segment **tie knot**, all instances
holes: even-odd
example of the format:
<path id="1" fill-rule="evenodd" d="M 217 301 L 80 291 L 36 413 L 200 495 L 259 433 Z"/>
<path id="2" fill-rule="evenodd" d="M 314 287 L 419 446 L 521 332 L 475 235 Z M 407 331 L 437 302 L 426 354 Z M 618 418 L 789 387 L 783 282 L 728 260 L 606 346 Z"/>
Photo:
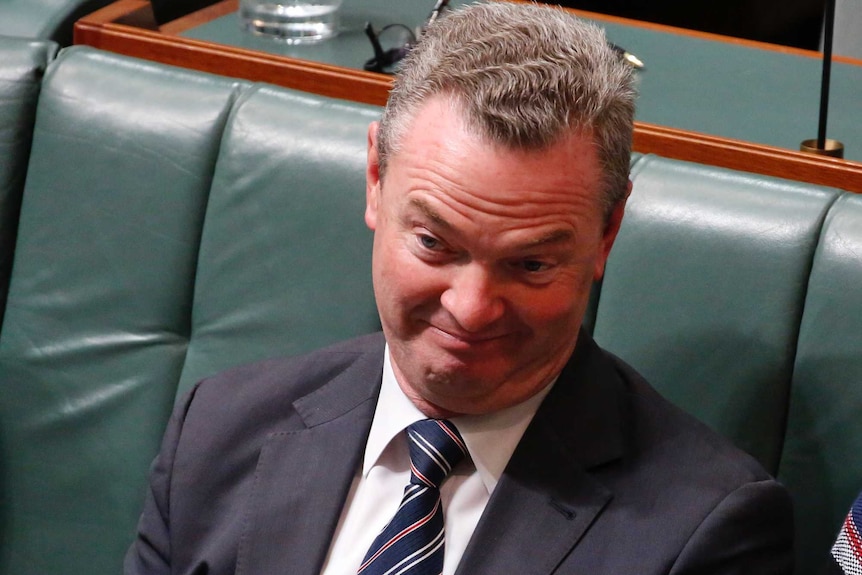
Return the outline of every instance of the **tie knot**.
<path id="1" fill-rule="evenodd" d="M 419 421 L 407 427 L 409 452 L 411 461 L 411 483 L 426 485 L 438 489 L 443 481 L 467 452 L 463 439 L 455 426 L 447 420 L 440 420 L 429 419 Z"/>

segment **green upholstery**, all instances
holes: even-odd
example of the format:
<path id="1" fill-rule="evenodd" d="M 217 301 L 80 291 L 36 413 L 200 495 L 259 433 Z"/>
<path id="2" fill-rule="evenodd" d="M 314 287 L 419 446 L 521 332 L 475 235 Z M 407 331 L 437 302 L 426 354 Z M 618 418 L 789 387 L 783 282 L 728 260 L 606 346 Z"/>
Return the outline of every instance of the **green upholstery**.
<path id="1" fill-rule="evenodd" d="M 105 575 L 118 573 L 143 500 L 147 471 L 175 397 L 204 375 L 263 357 L 296 353 L 378 328 L 370 281 L 370 234 L 363 222 L 366 129 L 381 109 L 197 73 L 73 46 L 51 63 L 43 82 L 29 81 L 30 94 L 8 120 L 23 129 L 22 137 L 7 138 L 14 181 L 29 156 L 0 341 L 0 575 Z M 757 456 L 790 487 L 798 509 L 800 574 L 823 560 L 843 514 L 862 484 L 862 426 L 855 416 L 862 401 L 862 290 L 862 198 L 839 191 L 648 156 L 636 156 L 633 166 L 634 193 L 603 283 L 596 284 L 586 324 L 603 344 L 643 371 L 666 395 Z M 25 132 L 38 94 L 32 137 Z"/>
<path id="2" fill-rule="evenodd" d="M 2 444 L 5 542 L 0 551 L 0 574 L 80 573 L 118 573 L 145 494 L 146 472 L 178 389 L 212 371 L 261 357 L 294 353 L 378 328 L 367 262 L 371 236 L 363 224 L 365 139 L 368 124 L 380 110 L 150 64 L 77 46 L 64 51 L 49 70 L 40 95 L 5 322 L 0 337 L 0 437 Z"/>
<path id="3" fill-rule="evenodd" d="M 113 0 L 1 0 L 0 5 L 0 35 L 26 38 L 51 40 L 65 46 L 72 44 L 74 23 L 84 16 L 110 3 Z"/>
<path id="4" fill-rule="evenodd" d="M 117 573 L 142 501 L 143 473 L 158 445 L 186 353 L 198 242 L 222 128 L 241 86 L 227 79 L 194 77 L 86 50 L 62 52 L 47 74 L 40 94 L 11 282 L 0 343 L 0 373 L 3 379 L 0 406 L 4 498 L 3 519 L 5 541 L 0 550 L 3 573 Z"/>
<path id="5" fill-rule="evenodd" d="M 692 412 L 714 428 L 724 431 L 739 445 L 757 457 L 769 471 L 776 474 L 782 446 L 795 343 L 805 297 L 807 278 L 823 219 L 838 191 L 646 156 L 633 167 L 634 191 L 604 279 L 594 334 L 598 342 L 627 360 L 667 397 Z"/>
<path id="6" fill-rule="evenodd" d="M 203 231 L 194 300 L 192 338 L 179 390 L 180 394 L 198 380 L 233 365 L 267 357 L 297 354 L 355 335 L 380 329 L 372 293 L 369 256 L 372 236 L 363 221 L 365 152 L 368 124 L 379 116 L 378 108 L 349 104 L 264 86 L 239 102 L 224 136 Z"/>
<path id="7" fill-rule="evenodd" d="M 18 218 L 35 116 L 36 104 L 44 71 L 48 63 L 56 55 L 57 45 L 51 41 L 30 40 L 0 36 L 0 137 L 0 326 L 2 324 Z"/>
<path id="8" fill-rule="evenodd" d="M 862 299 L 855 287 L 862 282 L 862 218 L 847 213 L 862 197 L 843 195 L 837 190 L 646 156 L 633 166 L 634 191 L 603 282 L 594 334 L 598 342 L 639 369 L 664 395 L 747 450 L 791 488 L 797 511 L 798 574 L 816 573 L 848 507 L 862 487 L 862 456 L 853 461 L 851 446 L 862 447 L 862 420 L 855 427 L 821 409 L 797 414 L 797 410 L 813 408 L 800 394 L 820 399 L 838 409 L 852 409 L 862 402 Z M 834 367 L 843 376 L 830 385 L 824 363 L 811 364 L 813 352 L 836 351 Z M 845 245 L 842 258 L 830 254 L 855 224 L 858 250 Z M 852 430 L 846 439 L 829 448 L 819 442 Z M 816 459 L 833 454 L 828 463 Z M 805 453 L 804 461 L 791 463 Z M 811 490 L 820 487 L 820 498 Z"/>
<path id="9" fill-rule="evenodd" d="M 813 263 L 795 363 L 786 440 L 778 477 L 793 491 L 798 518 L 798 539 L 813 547 L 824 548 L 830 544 L 830 534 L 842 520 L 846 510 L 862 487 L 859 473 L 862 450 L 862 196 L 843 196 L 828 216 Z M 802 555 L 800 573 L 815 573 L 814 562 Z"/>

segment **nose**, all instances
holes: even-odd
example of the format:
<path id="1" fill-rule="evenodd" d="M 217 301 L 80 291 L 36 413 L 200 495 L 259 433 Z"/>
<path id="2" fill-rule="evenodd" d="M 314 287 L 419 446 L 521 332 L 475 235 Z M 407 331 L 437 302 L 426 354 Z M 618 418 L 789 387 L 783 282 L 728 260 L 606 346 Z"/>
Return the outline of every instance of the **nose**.
<path id="1" fill-rule="evenodd" d="M 501 287 L 490 272 L 478 263 L 474 262 L 461 266 L 455 271 L 449 286 L 443 293 L 441 297 L 442 306 L 465 332 L 478 333 L 489 327 L 504 315 L 505 304 L 500 292 Z"/>

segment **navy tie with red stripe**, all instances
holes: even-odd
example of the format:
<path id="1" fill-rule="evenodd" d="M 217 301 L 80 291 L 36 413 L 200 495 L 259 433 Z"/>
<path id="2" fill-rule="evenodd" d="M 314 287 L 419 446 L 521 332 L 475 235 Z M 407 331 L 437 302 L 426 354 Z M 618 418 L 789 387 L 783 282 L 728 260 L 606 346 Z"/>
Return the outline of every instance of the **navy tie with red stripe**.
<path id="1" fill-rule="evenodd" d="M 439 487 L 454 467 L 467 453 L 466 445 L 455 427 L 450 421 L 429 419 L 416 422 L 407 428 L 408 444 L 411 463 L 411 477 L 400 506 L 390 523 L 384 528 L 373 542 L 358 571 L 361 575 L 440 575 L 443 567 L 444 541 L 444 522 Z"/>

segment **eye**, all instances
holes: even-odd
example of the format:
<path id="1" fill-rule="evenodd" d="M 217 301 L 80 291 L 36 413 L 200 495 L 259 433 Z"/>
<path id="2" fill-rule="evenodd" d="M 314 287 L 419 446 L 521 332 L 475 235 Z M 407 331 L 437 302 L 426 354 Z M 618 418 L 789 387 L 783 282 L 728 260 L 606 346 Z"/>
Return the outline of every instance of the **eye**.
<path id="1" fill-rule="evenodd" d="M 451 247 L 448 243 L 423 226 L 415 226 L 411 231 L 409 238 L 409 248 L 413 254 L 424 261 L 437 264 L 447 261 L 454 257 L 454 253 Z"/>
<path id="2" fill-rule="evenodd" d="M 537 273 L 545 271 L 551 268 L 550 264 L 537 260 L 525 260 L 520 263 L 521 268 L 525 271 L 529 273 Z"/>
<path id="3" fill-rule="evenodd" d="M 439 241 L 435 238 L 426 234 L 418 234 L 417 237 L 419 242 L 423 248 L 434 251 L 434 250 L 438 250 L 442 247 Z"/>
<path id="4" fill-rule="evenodd" d="M 544 285 L 554 280 L 559 269 L 559 261 L 553 258 L 548 260 L 527 258 L 528 259 L 516 259 L 511 261 L 509 265 L 513 276 L 521 281 L 531 284 L 540 285 Z"/>
<path id="5" fill-rule="evenodd" d="M 426 252 L 432 252 L 436 254 L 448 252 L 450 247 L 442 240 L 435 236 L 430 234 L 425 230 L 415 231 L 415 238 L 421 249 Z"/>

